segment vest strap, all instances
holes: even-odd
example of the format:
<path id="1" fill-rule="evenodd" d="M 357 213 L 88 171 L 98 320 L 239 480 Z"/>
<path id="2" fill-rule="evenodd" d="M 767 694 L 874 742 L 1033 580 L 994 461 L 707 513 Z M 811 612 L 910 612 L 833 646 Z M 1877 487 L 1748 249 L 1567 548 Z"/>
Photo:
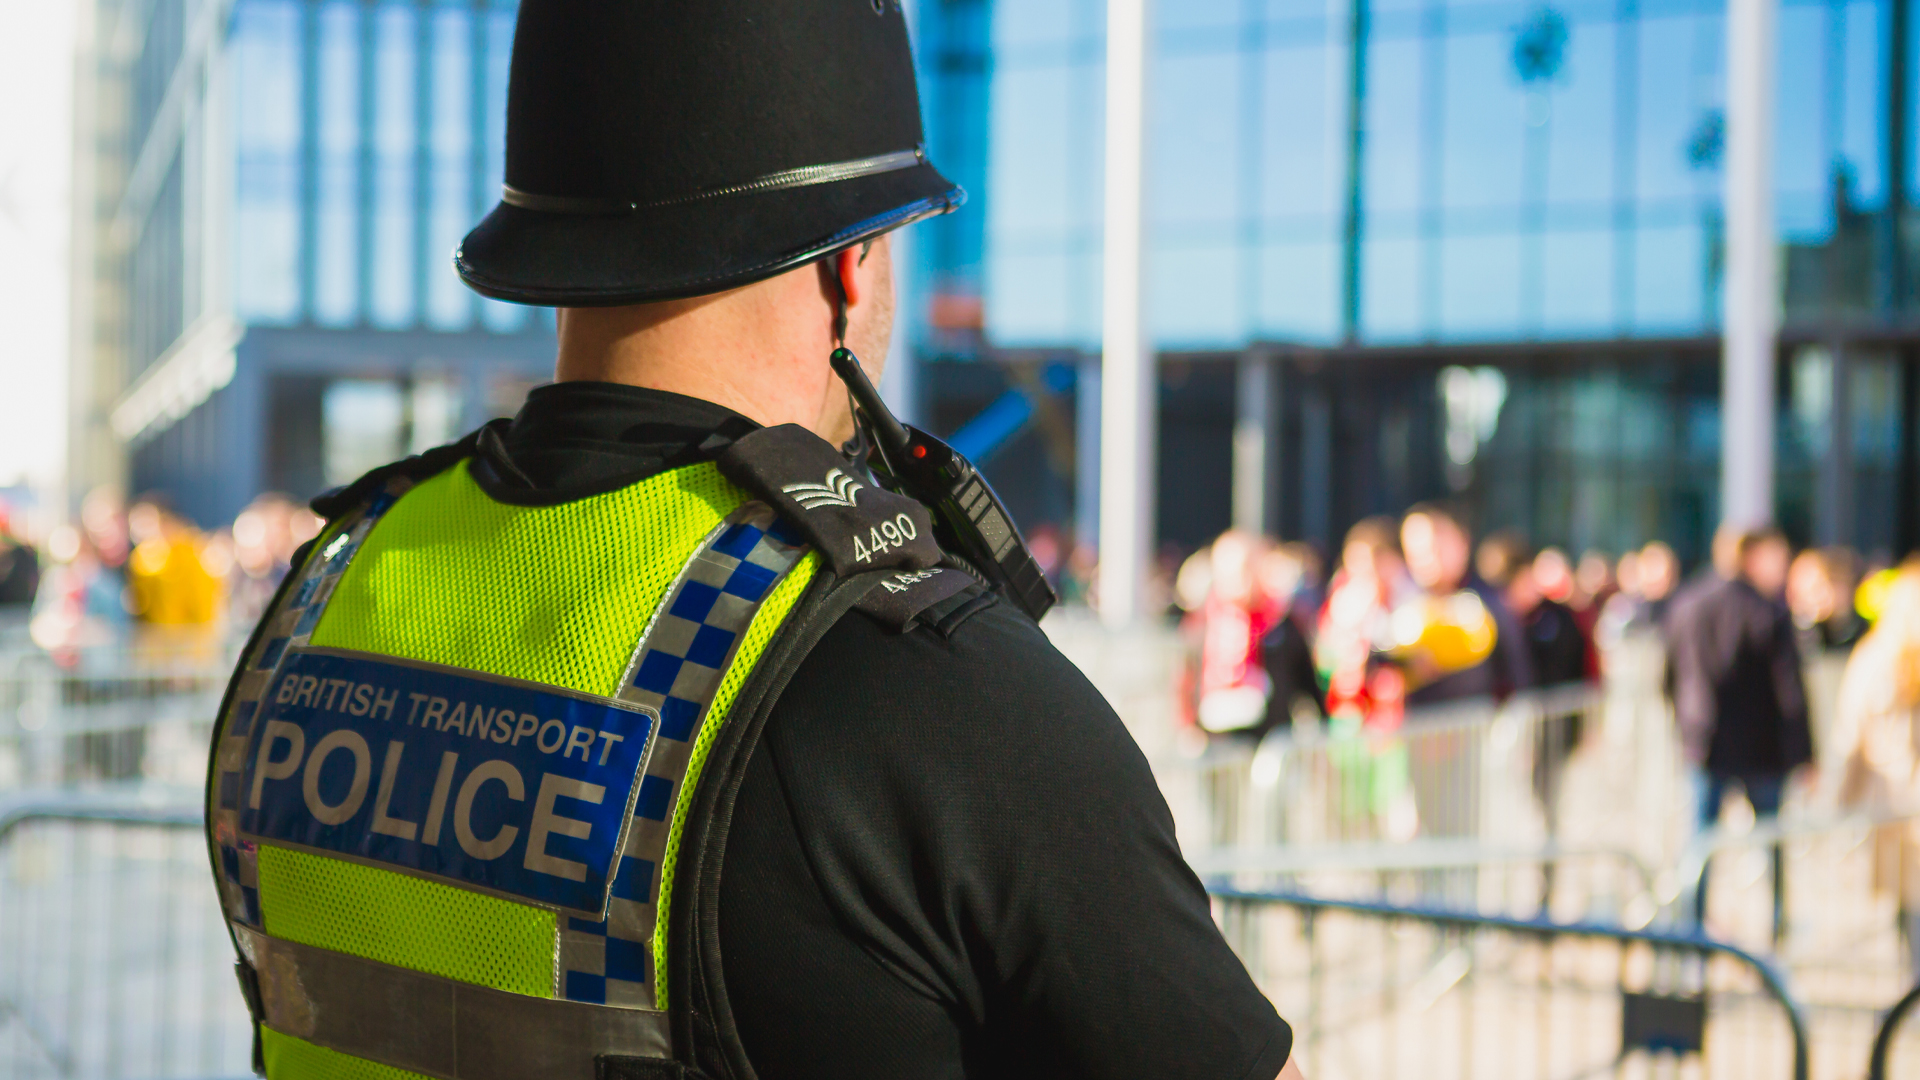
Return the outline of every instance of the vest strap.
<path id="1" fill-rule="evenodd" d="M 653 1010 L 621 1009 L 508 993 L 269 936 L 244 924 L 233 924 L 241 949 L 258 975 L 264 1027 L 351 1056 L 448 1080 L 521 1080 L 547 1076 L 557 1080 L 594 1080 L 600 1058 L 672 1059 L 668 1016 Z"/>
<path id="2" fill-rule="evenodd" d="M 681 1058 L 707 1076 L 728 1080 L 756 1080 L 758 1074 L 748 1061 L 726 988 L 719 939 L 720 881 L 727 836 L 747 768 L 774 707 L 791 678 L 823 636 L 890 573 L 878 570 L 843 579 L 824 571 L 815 577 L 735 698 L 728 721 L 719 730 L 709 752 L 704 778 L 695 790 L 677 866 L 686 896 L 669 911 L 670 974 L 680 987 L 671 999 L 670 1013 Z"/>

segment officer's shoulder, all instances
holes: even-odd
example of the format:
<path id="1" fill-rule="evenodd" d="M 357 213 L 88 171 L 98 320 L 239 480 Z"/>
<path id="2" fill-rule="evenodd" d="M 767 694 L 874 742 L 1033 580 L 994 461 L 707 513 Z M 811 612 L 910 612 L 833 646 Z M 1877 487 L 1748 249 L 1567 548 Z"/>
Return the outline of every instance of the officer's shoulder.
<path id="1" fill-rule="evenodd" d="M 947 581 L 944 591 L 915 596 L 932 587 L 930 582 L 915 583 L 913 590 L 899 595 L 887 592 L 884 584 L 874 587 L 841 621 L 860 624 L 854 635 L 861 641 L 860 650 L 873 669 L 895 672 L 899 666 L 931 676 L 936 682 L 962 684 L 974 679 L 996 681 L 1017 676 L 1051 681 L 1055 670 L 1077 671 L 1053 646 L 1046 634 L 1019 608 L 950 563 L 939 568 Z"/>
<path id="2" fill-rule="evenodd" d="M 901 634 L 923 629 L 943 639 L 951 639 L 962 625 L 979 613 L 998 604 L 998 597 L 951 555 L 941 565 L 921 570 L 901 570 L 879 573 L 853 608 L 893 634 Z"/>
<path id="3" fill-rule="evenodd" d="M 375 468 L 349 484 L 326 491 L 311 500 L 311 510 L 331 523 L 365 504 L 395 479 L 402 479 L 418 483 L 442 472 L 475 453 L 480 439 L 489 432 L 498 435 L 498 429 L 509 421 L 497 420 L 479 428 L 457 441 Z"/>
<path id="4" fill-rule="evenodd" d="M 802 683 L 816 713 L 795 736 L 825 754 L 850 745 L 889 748 L 874 753 L 910 783 L 928 784 L 929 770 L 978 779 L 989 773 L 1001 777 L 987 786 L 1013 781 L 1001 772 L 1006 754 L 1046 766 L 1038 773 L 1022 769 L 1024 790 L 1053 790 L 1094 777 L 1138 779 L 1144 766 L 1137 747 L 1105 697 L 1018 606 L 975 585 L 929 610 L 906 632 L 897 632 L 858 610 L 848 612 L 819 648 L 827 654 Z"/>

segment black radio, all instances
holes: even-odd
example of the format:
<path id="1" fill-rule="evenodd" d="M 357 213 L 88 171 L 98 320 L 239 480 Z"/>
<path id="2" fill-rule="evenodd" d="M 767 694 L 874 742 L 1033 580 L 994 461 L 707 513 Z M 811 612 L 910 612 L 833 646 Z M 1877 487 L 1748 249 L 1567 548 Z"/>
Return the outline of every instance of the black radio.
<path id="1" fill-rule="evenodd" d="M 829 361 L 849 390 L 856 405 L 856 416 L 877 452 L 876 475 L 883 484 L 928 506 L 942 545 L 965 559 L 991 586 L 1038 621 L 1059 599 L 999 498 L 971 463 L 941 440 L 899 422 L 890 412 L 850 349 L 837 348 Z"/>

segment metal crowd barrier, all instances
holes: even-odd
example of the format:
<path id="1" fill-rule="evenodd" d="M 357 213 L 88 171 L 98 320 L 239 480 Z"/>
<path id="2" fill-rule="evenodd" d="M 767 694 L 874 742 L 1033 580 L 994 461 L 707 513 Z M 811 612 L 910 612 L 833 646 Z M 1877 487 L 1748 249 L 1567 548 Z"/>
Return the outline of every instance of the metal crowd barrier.
<path id="1" fill-rule="evenodd" d="M 1557 916 L 1649 924 L 1660 906 L 1656 877 L 1682 839 L 1678 763 L 1663 718 L 1621 707 L 1623 699 L 1579 684 L 1518 695 L 1499 705 L 1485 699 L 1411 711 L 1397 731 L 1337 733 L 1312 722 L 1275 730 L 1257 746 L 1217 740 L 1195 761 L 1159 763 L 1163 788 L 1184 817 L 1183 843 L 1200 874 L 1246 888 L 1273 888 L 1340 896 L 1372 895 L 1508 914 L 1533 914 L 1546 903 Z"/>
<path id="2" fill-rule="evenodd" d="M 1214 740 L 1196 763 L 1217 846 L 1255 842 L 1348 843 L 1433 837 L 1486 836 L 1537 815 L 1546 833 L 1554 832 L 1568 761 L 1602 700 L 1598 690 L 1579 684 L 1514 695 L 1502 705 L 1482 698 L 1411 710 L 1394 731 L 1348 730 L 1308 720 L 1274 730 L 1256 746 L 1237 740 Z"/>
<path id="3" fill-rule="evenodd" d="M 1920 1003 L 1920 985 L 1916 985 L 1893 1006 L 1883 1020 L 1875 1038 L 1866 1080 L 1894 1080 L 1895 1074 L 1888 1071 L 1894 1062 L 1912 1063 L 1920 1060 L 1920 1031 L 1914 1031 L 1907 1021 Z M 1902 1077 L 1915 1074 L 1915 1070 L 1910 1069 L 1897 1074 Z"/>
<path id="4" fill-rule="evenodd" d="M 233 981 L 231 945 L 219 913 L 202 830 L 198 790 L 140 785 L 16 796 L 0 803 L 0 1076 L 23 1080 L 247 1076 L 250 1071 L 251 1025 Z"/>
<path id="5" fill-rule="evenodd" d="M 1315 1080 L 1575 1080 L 1588 1077 L 1696 1076 L 1706 1080 L 1812 1080 L 1810 1022 L 1774 962 L 1696 934 L 1630 930 L 1592 923 L 1569 924 L 1301 895 L 1222 890 L 1215 892 L 1223 928 L 1255 980 L 1293 1024 L 1302 1065 Z"/>
<path id="6" fill-rule="evenodd" d="M 1258 746 L 1216 740 L 1198 758 L 1158 757 L 1155 767 L 1180 825 L 1183 848 L 1200 876 L 1222 894 L 1270 894 L 1534 924 L 1544 920 L 1647 934 L 1694 935 L 1695 896 L 1712 879 L 1706 931 L 1715 941 L 1767 957 L 1798 994 L 1808 1025 L 1811 1076 L 1817 1080 L 1859 1080 L 1884 1011 L 1914 980 L 1893 897 L 1873 888 L 1873 832 L 1901 815 L 1843 815 L 1826 804 L 1832 791 L 1794 793 L 1779 821 L 1755 821 L 1737 805 L 1718 828 L 1694 836 L 1695 797 L 1686 779 L 1671 716 L 1650 669 L 1619 663 L 1603 692 L 1577 690 L 1518 696 L 1501 707 L 1484 701 L 1415 713 L 1392 735 L 1342 740 L 1308 724 L 1274 733 Z M 1409 916 L 1395 933 L 1360 939 L 1341 966 L 1379 972 L 1413 936 L 1453 936 Z M 1920 1075 L 1920 1033 L 1891 1040 L 1887 1076 Z M 1775 924 L 1775 866 L 1785 867 L 1781 923 Z M 1719 1059 L 1738 1076 L 1741 1051 L 1726 1051 Z M 1564 741 L 1564 719 L 1576 716 L 1580 738 Z M 1621 1066 L 1626 1076 L 1651 1067 L 1637 1057 Z"/>
<path id="7" fill-rule="evenodd" d="M 28 650 L 0 654 L 0 791 L 139 780 L 194 785 L 204 777 L 211 726 L 234 662 L 233 646 L 217 638 L 154 635 L 131 644 L 63 653 Z"/>

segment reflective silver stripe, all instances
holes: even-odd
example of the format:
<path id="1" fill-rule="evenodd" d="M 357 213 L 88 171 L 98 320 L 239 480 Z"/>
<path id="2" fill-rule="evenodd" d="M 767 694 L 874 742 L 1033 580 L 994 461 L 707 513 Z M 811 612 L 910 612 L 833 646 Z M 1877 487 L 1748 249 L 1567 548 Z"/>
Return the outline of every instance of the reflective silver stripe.
<path id="1" fill-rule="evenodd" d="M 593 1080 L 596 1056 L 610 1055 L 671 1059 L 671 1037 L 667 1014 L 651 1010 L 619 1009 L 509 993 L 267 936 L 249 926 L 234 926 L 243 952 L 258 974 L 267 1028 L 347 1055 L 448 1080 Z"/>
<path id="2" fill-rule="evenodd" d="M 835 182 L 911 168 L 926 162 L 924 147 L 849 161 L 801 167 L 772 173 L 747 182 L 708 189 L 688 195 L 648 202 L 603 198 L 540 195 L 503 184 L 503 201 L 510 205 L 532 210 L 556 213 L 603 214 L 631 212 L 643 209 L 671 206 L 733 195 L 786 189 Z"/>

